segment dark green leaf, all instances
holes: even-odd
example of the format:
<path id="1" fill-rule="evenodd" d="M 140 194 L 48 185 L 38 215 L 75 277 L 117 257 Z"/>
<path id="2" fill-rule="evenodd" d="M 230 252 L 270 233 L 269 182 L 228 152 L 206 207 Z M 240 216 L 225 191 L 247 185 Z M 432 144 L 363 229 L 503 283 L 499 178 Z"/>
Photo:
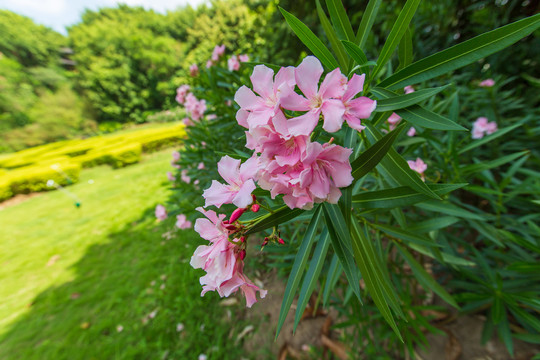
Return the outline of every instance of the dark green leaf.
<path id="1" fill-rule="evenodd" d="M 518 152 L 513 154 L 507 155 L 495 160 L 468 165 L 461 169 L 462 175 L 465 176 L 493 168 L 498 167 L 507 163 L 515 160 L 522 156 L 529 154 L 529 149 L 524 151 Z"/>
<path id="2" fill-rule="evenodd" d="M 341 42 L 339 41 L 334 29 L 330 23 L 320 4 L 320 0 L 316 0 L 317 12 L 322 25 L 326 35 L 334 52 L 337 56 L 340 65 L 342 69 L 347 70 L 348 66 L 348 60 L 347 55 L 343 46 Z"/>
<path id="3" fill-rule="evenodd" d="M 481 139 L 477 139 L 470 143 L 466 146 L 459 150 L 458 154 L 461 154 L 480 146 L 493 140 L 504 135 L 509 132 L 520 126 L 522 126 L 521 122 L 520 124 L 516 124 L 502 129 L 497 130 L 496 132 L 490 135 L 486 136 Z"/>
<path id="4" fill-rule="evenodd" d="M 362 65 L 367 64 L 368 60 L 366 56 L 362 50 L 355 44 L 349 41 L 348 41 L 343 40 L 342 43 L 346 51 L 349 55 L 358 65 Z"/>
<path id="5" fill-rule="evenodd" d="M 329 11 L 332 22 L 338 34 L 338 36 L 341 40 L 345 40 L 354 41 L 355 37 L 353 30 L 348 17 L 341 1 L 342 0 L 326 0 L 327 7 Z"/>
<path id="6" fill-rule="evenodd" d="M 413 17 L 420 2 L 420 0 L 408 0 L 405 4 L 391 30 L 380 53 L 379 57 L 377 61 L 377 66 L 373 69 L 373 77 L 384 67 L 391 57 L 403 35 L 406 31 L 412 18 Z"/>
<path id="7" fill-rule="evenodd" d="M 396 89 L 413 84 L 428 80 L 440 75 L 449 73 L 454 70 L 458 69 L 472 63 L 509 46 L 525 37 L 540 27 L 540 13 L 478 36 L 469 40 L 437 53 L 414 63 L 389 77 L 380 83 L 379 86 L 390 89 Z"/>
<path id="8" fill-rule="evenodd" d="M 421 127 L 440 130 L 468 130 L 451 120 L 429 110 L 417 105 L 413 105 L 409 107 L 397 110 L 395 112 L 404 119 L 413 124 Z M 377 88 L 377 92 L 373 93 L 380 99 L 389 99 L 398 96 L 394 92 L 381 88 Z M 407 94 L 412 96 L 418 92 Z"/>
<path id="9" fill-rule="evenodd" d="M 246 233 L 246 235 L 253 234 L 272 227 L 276 226 L 280 224 L 288 221 L 298 216 L 304 212 L 304 210 L 298 209 L 291 209 L 286 206 L 283 206 L 272 213 L 264 215 L 259 220 L 249 227 L 249 229 Z"/>
<path id="10" fill-rule="evenodd" d="M 380 224 L 372 224 L 371 226 L 382 231 L 387 234 L 402 240 L 408 244 L 412 243 L 428 247 L 441 246 L 433 242 L 430 238 L 429 238 L 403 229 L 389 226 Z"/>
<path id="11" fill-rule="evenodd" d="M 381 2 L 381 0 L 370 0 L 362 17 L 361 22 L 358 29 L 356 37 L 356 42 L 360 48 L 363 48 L 370 32 L 377 15 L 378 10 Z"/>
<path id="12" fill-rule="evenodd" d="M 353 205 L 368 209 L 377 208 L 386 208 L 403 207 L 430 200 L 431 198 L 415 191 L 408 187 L 399 187 L 397 188 L 366 192 L 353 196 Z M 431 184 L 427 186 L 437 195 L 443 195 L 467 185 L 466 182 L 462 184 Z"/>
<path id="13" fill-rule="evenodd" d="M 420 284 L 425 288 L 433 291 L 449 304 L 456 308 L 459 308 L 457 304 L 451 295 L 439 284 L 432 278 L 422 266 L 414 258 L 406 249 L 402 247 L 397 244 L 394 244 L 403 257 L 408 263 Z"/>
<path id="14" fill-rule="evenodd" d="M 293 31 L 298 37 L 312 52 L 322 63 L 329 71 L 339 67 L 334 57 L 318 37 L 304 24 L 297 18 L 280 7 L 279 9 L 285 18 L 287 22 Z"/>
<path id="15" fill-rule="evenodd" d="M 392 314 L 389 308 L 391 306 L 398 314 L 402 314 L 397 297 L 389 279 L 385 276 L 385 272 L 381 268 L 381 263 L 373 248 L 372 244 L 369 240 L 365 238 L 363 231 L 355 221 L 352 222 L 352 235 L 354 255 L 366 286 L 375 304 L 387 322 L 402 341 L 403 341 Z"/>
<path id="16" fill-rule="evenodd" d="M 436 194 L 422 181 L 418 175 L 411 170 L 406 160 L 393 149 L 391 149 L 387 152 L 388 156 L 384 157 L 379 164 L 381 172 L 390 183 L 395 186 L 396 185 L 408 186 L 417 191 L 436 199 L 440 199 L 440 197 Z M 367 127 L 363 130 L 369 138 L 374 141 L 382 138 L 382 134 L 366 120 L 364 123 Z"/>
<path id="17" fill-rule="evenodd" d="M 320 275 L 328 249 L 330 243 L 327 230 L 324 230 L 320 237 L 304 279 L 302 285 L 299 295 L 295 317 L 293 332 L 294 332 L 303 314 Z"/>
<path id="18" fill-rule="evenodd" d="M 401 95 L 395 96 L 389 98 L 384 94 L 388 92 L 385 89 L 377 88 L 370 89 L 377 99 L 383 99 L 377 101 L 377 106 L 375 111 L 379 112 L 384 111 L 392 111 L 405 108 L 412 105 L 416 104 L 424 100 L 431 98 L 446 88 L 448 86 L 444 86 L 435 88 L 418 90 L 412 93 Z"/>
<path id="19" fill-rule="evenodd" d="M 326 280 L 325 287 L 323 293 L 323 306 L 326 307 L 328 303 L 331 294 L 334 288 L 336 283 L 341 275 L 342 271 L 342 267 L 336 254 L 334 254 L 331 261 L 327 275 Z"/>
<path id="20" fill-rule="evenodd" d="M 277 324 L 276 337 L 278 336 L 289 310 L 295 295 L 307 262 L 314 241 L 315 235 L 321 216 L 321 206 L 318 206 L 307 229 L 295 258 L 291 272 L 288 279 L 282 304 Z"/>
<path id="21" fill-rule="evenodd" d="M 361 178 L 371 171 L 384 157 L 391 148 L 393 143 L 405 126 L 401 125 L 394 130 L 390 132 L 380 139 L 366 150 L 356 159 L 351 163 L 352 171 L 352 175 L 356 181 Z"/>
<path id="22" fill-rule="evenodd" d="M 423 203 L 415 205 L 415 206 L 420 208 L 426 210 L 443 213 L 443 214 L 465 218 L 477 220 L 485 220 L 485 216 L 482 216 L 468 211 L 450 203 L 441 201 L 430 201 Z"/>
<path id="23" fill-rule="evenodd" d="M 450 226 L 459 221 L 459 219 L 451 216 L 442 216 L 415 223 L 406 229 L 412 232 L 424 233 L 436 230 Z"/>
<path id="24" fill-rule="evenodd" d="M 338 206 L 334 204 L 325 203 L 321 204 L 324 210 L 326 222 L 334 251 L 338 257 L 351 287 L 357 298 L 361 301 L 358 272 L 354 260 L 352 253 L 352 248 L 350 235 L 344 218 Z"/>
<path id="25" fill-rule="evenodd" d="M 397 70 L 399 70 L 411 64 L 413 58 L 412 39 L 412 35 L 410 29 L 408 28 L 405 33 L 402 37 L 398 48 L 398 52 L 399 66 Z"/>

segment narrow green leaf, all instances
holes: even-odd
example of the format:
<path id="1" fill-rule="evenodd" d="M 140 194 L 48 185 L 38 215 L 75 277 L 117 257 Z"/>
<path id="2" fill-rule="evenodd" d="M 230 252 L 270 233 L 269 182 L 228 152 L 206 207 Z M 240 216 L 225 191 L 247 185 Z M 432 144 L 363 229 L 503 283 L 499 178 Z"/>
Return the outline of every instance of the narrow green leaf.
<path id="1" fill-rule="evenodd" d="M 408 0 L 405 4 L 392 28 L 380 53 L 376 66 L 373 71 L 373 77 L 383 68 L 390 59 L 398 44 L 409 25 L 409 24 L 413 17 L 420 2 L 420 0 Z"/>
<path id="2" fill-rule="evenodd" d="M 367 209 L 388 208 L 403 207 L 430 200 L 431 198 L 407 187 L 400 187 L 396 188 L 365 192 L 354 196 L 353 197 L 352 201 L 355 206 Z M 461 184 L 431 184 L 427 186 L 437 195 L 443 195 L 467 185 L 465 182 Z"/>
<path id="3" fill-rule="evenodd" d="M 291 209 L 286 206 L 283 206 L 272 213 L 262 216 L 259 221 L 255 222 L 252 226 L 251 225 L 245 235 L 247 235 L 259 232 L 266 229 L 273 227 L 288 221 L 298 216 L 304 212 L 304 210 L 298 209 Z"/>
<path id="4" fill-rule="evenodd" d="M 355 258 L 367 289 L 371 295 L 372 299 L 384 318 L 394 331 L 399 338 L 403 341 L 392 314 L 389 307 L 392 306 L 392 308 L 402 314 L 401 310 L 398 303 L 397 297 L 391 286 L 390 280 L 386 277 L 384 272 L 380 267 L 380 263 L 376 254 L 372 248 L 371 242 L 365 238 L 363 231 L 355 221 L 353 221 L 351 234 L 353 242 L 353 249 Z"/>
<path id="5" fill-rule="evenodd" d="M 364 48 L 365 43 L 367 39 L 377 15 L 381 0 L 370 0 L 362 17 L 361 22 L 358 29 L 356 37 L 356 43 L 360 48 Z"/>
<path id="6" fill-rule="evenodd" d="M 461 266 L 477 266 L 474 262 L 466 260 L 461 257 L 454 256 L 454 255 L 442 252 L 440 254 L 444 263 L 446 263 Z M 438 258 L 433 254 L 432 249 L 430 249 L 420 245 L 411 243 L 409 247 L 416 251 L 421 253 L 434 259 Z"/>
<path id="7" fill-rule="evenodd" d="M 280 7 L 278 8 L 293 31 L 298 37 L 312 52 L 322 63 L 329 71 L 339 67 L 337 61 L 318 37 L 304 24 L 297 18 Z"/>
<path id="8" fill-rule="evenodd" d="M 341 42 L 339 41 L 334 29 L 332 26 L 320 4 L 320 0 L 316 0 L 317 12 L 322 25 L 326 35 L 334 52 L 337 56 L 340 67 L 346 72 L 348 68 L 348 60 L 347 55 L 343 46 Z"/>
<path id="9" fill-rule="evenodd" d="M 342 189 L 342 195 L 338 202 L 347 225 L 348 228 L 350 224 L 351 215 L 352 201 L 352 195 L 353 185 L 351 185 Z M 358 134 L 356 130 L 351 128 L 347 128 L 345 135 L 345 140 L 343 144 L 345 148 L 355 148 L 358 137 Z"/>
<path id="10" fill-rule="evenodd" d="M 359 283 L 359 279 L 357 270 L 352 253 L 352 248 L 350 235 L 344 218 L 338 206 L 334 204 L 324 203 L 322 205 L 325 215 L 326 222 L 332 243 L 332 246 L 342 265 L 346 276 L 353 291 L 359 300 L 361 302 L 361 297 Z"/>
<path id="11" fill-rule="evenodd" d="M 349 41 L 342 40 L 344 41 L 340 42 L 342 43 L 346 51 L 349 55 L 358 65 L 362 65 L 367 64 L 368 60 L 366 56 L 362 50 L 355 44 Z"/>
<path id="12" fill-rule="evenodd" d="M 436 194 L 422 181 L 418 175 L 411 170 L 406 160 L 393 149 L 390 149 L 387 156 L 382 159 L 379 165 L 383 176 L 393 185 L 409 186 L 413 189 L 430 197 L 440 200 L 440 197 Z M 382 134 L 372 125 L 367 120 L 363 123 L 366 127 L 364 131 L 370 140 L 378 140 L 382 138 Z"/>
<path id="13" fill-rule="evenodd" d="M 467 130 L 467 129 L 449 119 L 431 111 L 417 105 L 412 105 L 412 106 L 394 111 L 401 117 L 414 125 L 417 125 L 426 128 L 441 130 Z M 381 88 L 377 88 L 375 95 L 378 99 L 388 99 L 398 96 L 394 92 Z M 407 94 L 412 95 L 416 93 Z"/>
<path id="14" fill-rule="evenodd" d="M 328 249 L 330 243 L 327 230 L 324 230 L 320 237 L 309 266 L 303 281 L 298 300 L 294 323 L 293 332 L 294 333 L 299 322 L 304 312 L 321 272 Z"/>
<path id="15" fill-rule="evenodd" d="M 438 217 L 419 222 L 418 222 L 413 225 L 407 227 L 407 230 L 411 232 L 425 233 L 443 228 L 445 228 L 458 222 L 459 220 L 458 218 L 450 216 L 442 216 Z"/>
<path id="16" fill-rule="evenodd" d="M 438 201 L 430 201 L 423 203 L 415 205 L 415 206 L 425 210 L 443 213 L 444 214 L 458 217 L 483 221 L 481 220 L 485 220 L 485 216 L 482 216 L 468 211 L 448 202 Z"/>
<path id="17" fill-rule="evenodd" d="M 468 165 L 460 169 L 463 176 L 465 176 L 486 170 L 498 167 L 515 160 L 521 157 L 530 153 L 529 149 L 524 151 L 518 152 L 508 155 L 502 157 L 491 161 Z"/>
<path id="18" fill-rule="evenodd" d="M 400 126 L 387 134 L 366 150 L 357 158 L 351 163 L 352 171 L 352 175 L 356 181 L 361 178 L 371 171 L 384 157 L 392 147 L 392 145 L 403 129 L 405 125 L 400 125 Z"/>
<path id="19" fill-rule="evenodd" d="M 276 333 L 276 340 L 282 327 L 295 295 L 307 262 L 314 240 L 314 236 L 318 226 L 321 216 L 321 206 L 318 206 L 307 229 L 297 253 L 294 261 L 293 266 L 286 285 L 285 292 L 279 315 Z"/>
<path id="20" fill-rule="evenodd" d="M 323 307 L 327 307 L 330 296 L 343 270 L 338 258 L 336 254 L 334 254 L 331 261 L 327 275 L 326 280 L 325 287 L 323 293 Z"/>
<path id="21" fill-rule="evenodd" d="M 355 37 L 353 30 L 348 17 L 341 1 L 342 0 L 326 0 L 327 7 L 329 11 L 332 22 L 338 34 L 338 36 L 341 40 L 345 40 L 354 41 Z"/>
<path id="22" fill-rule="evenodd" d="M 399 44 L 398 51 L 399 66 L 397 70 L 399 70 L 409 65 L 412 61 L 413 57 L 412 40 L 412 35 L 409 27 L 403 35 Z"/>
<path id="23" fill-rule="evenodd" d="M 485 144 L 495 139 L 500 137 L 522 125 L 523 124 L 519 123 L 502 129 L 497 130 L 496 132 L 490 135 L 486 136 L 481 139 L 474 140 L 466 146 L 461 149 L 458 153 L 460 155 L 466 152 Z"/>
<path id="24" fill-rule="evenodd" d="M 433 291 L 449 304 L 459 310 L 459 307 L 451 295 L 439 284 L 432 278 L 422 266 L 414 258 L 406 249 L 402 247 L 397 244 L 394 244 L 403 257 L 408 263 L 420 284 L 425 288 Z"/>
<path id="25" fill-rule="evenodd" d="M 385 225 L 379 224 L 372 224 L 371 226 L 382 231 L 387 234 L 402 240 L 408 244 L 411 243 L 417 244 L 423 246 L 431 247 L 435 247 L 440 246 L 433 241 L 429 238 L 403 229 Z"/>
<path id="26" fill-rule="evenodd" d="M 401 95 L 396 96 L 388 98 L 385 94 L 387 94 L 387 90 L 379 88 L 374 88 L 370 90 L 378 99 L 382 99 L 377 101 L 377 106 L 375 110 L 379 112 L 384 111 L 392 111 L 404 108 L 418 103 L 422 101 L 430 98 L 434 96 L 448 87 L 448 85 L 440 87 L 427 89 L 418 90 L 412 93 Z"/>
<path id="27" fill-rule="evenodd" d="M 428 80 L 443 74 L 447 74 L 455 70 L 470 64 L 501 50 L 525 37 L 540 27 L 540 13 L 536 15 L 517 21 L 481 35 L 420 60 L 397 72 L 380 83 L 379 86 L 390 89 L 396 89 L 413 84 Z"/>

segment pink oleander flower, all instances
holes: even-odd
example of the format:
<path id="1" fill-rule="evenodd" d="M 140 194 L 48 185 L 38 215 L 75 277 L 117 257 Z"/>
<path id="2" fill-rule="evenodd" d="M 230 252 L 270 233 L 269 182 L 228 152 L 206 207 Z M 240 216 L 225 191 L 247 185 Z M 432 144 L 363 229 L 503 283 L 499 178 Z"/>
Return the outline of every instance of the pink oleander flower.
<path id="1" fill-rule="evenodd" d="M 181 171 L 181 180 L 184 182 L 189 184 L 191 182 L 191 178 L 187 175 L 187 170 L 185 169 Z"/>
<path id="2" fill-rule="evenodd" d="M 206 102 L 203 98 L 203 100 L 199 100 L 191 93 L 189 93 L 186 97 L 184 107 L 185 105 L 186 110 L 191 116 L 191 117 L 194 121 L 198 121 L 203 116 L 205 111 L 206 111 Z"/>
<path id="3" fill-rule="evenodd" d="M 231 106 L 232 105 L 232 101 L 231 100 L 227 100 L 226 102 L 225 100 L 225 104 L 228 106 Z"/>
<path id="4" fill-rule="evenodd" d="M 493 87 L 495 85 L 495 81 L 494 80 L 490 78 L 491 79 L 487 79 L 480 82 L 478 86 L 481 87 Z"/>
<path id="5" fill-rule="evenodd" d="M 213 62 L 217 62 L 222 55 L 224 54 L 225 50 L 225 45 L 216 45 L 213 51 L 211 58 Z"/>
<path id="6" fill-rule="evenodd" d="M 391 131 L 395 129 L 400 121 L 401 121 L 401 117 L 395 113 L 391 113 L 393 114 L 387 119 L 387 121 L 389 125 L 389 130 Z"/>
<path id="7" fill-rule="evenodd" d="M 295 84 L 293 67 L 281 68 L 274 78 L 274 71 L 263 65 L 256 65 L 250 78 L 253 85 L 253 91 L 245 86 L 240 87 L 235 95 L 234 100 L 241 106 L 236 117 L 239 124 L 247 128 L 253 128 L 267 125 L 270 120 L 279 110 L 282 95 L 285 89 L 291 91 Z"/>
<path id="8" fill-rule="evenodd" d="M 161 221 L 166 219 L 167 218 L 167 214 L 166 210 L 164 206 L 160 204 L 158 204 L 155 209 L 155 215 L 157 219 Z"/>
<path id="9" fill-rule="evenodd" d="M 302 188 L 307 188 L 311 196 L 315 198 L 317 202 L 327 201 L 331 203 L 337 203 L 341 195 L 339 188 L 349 186 L 353 181 L 351 165 L 350 166 L 349 158 L 353 150 L 336 145 L 326 144 L 322 145 L 316 141 L 307 145 L 305 154 L 302 160 L 303 169 L 299 177 L 299 183 Z"/>
<path id="10" fill-rule="evenodd" d="M 485 117 L 479 117 L 473 124 L 472 134 L 472 138 L 474 139 L 478 139 L 483 138 L 485 134 L 491 134 L 497 131 L 497 124 L 494 122 L 488 122 L 488 119 Z"/>
<path id="11" fill-rule="evenodd" d="M 423 181 L 424 180 L 425 182 L 424 172 L 426 171 L 427 167 L 427 166 L 421 158 L 417 158 L 416 161 L 409 160 L 407 162 L 410 168 L 420 174 Z"/>
<path id="12" fill-rule="evenodd" d="M 207 120 L 213 120 L 217 118 L 217 115 L 215 114 L 210 114 L 207 116 Z"/>
<path id="13" fill-rule="evenodd" d="M 222 184 L 213 179 L 211 186 L 204 191 L 203 196 L 206 200 L 205 207 L 213 205 L 219 208 L 224 204 L 233 204 L 240 208 L 245 208 L 253 202 L 251 194 L 256 187 L 253 179 L 256 175 L 258 171 L 258 160 L 255 156 L 247 160 L 241 165 L 241 161 L 224 155 L 218 163 L 218 172 L 228 185 Z"/>
<path id="14" fill-rule="evenodd" d="M 167 176 L 168 180 L 172 182 L 176 181 L 176 179 L 174 175 L 173 176 L 172 172 L 168 171 L 170 172 L 167 172 Z"/>
<path id="15" fill-rule="evenodd" d="M 213 66 L 213 64 L 212 60 L 208 60 L 206 64 L 206 67 L 207 69 Z"/>
<path id="16" fill-rule="evenodd" d="M 237 56 L 236 55 L 232 55 L 228 60 L 228 67 L 229 71 L 238 71 L 240 67 L 240 63 Z"/>
<path id="17" fill-rule="evenodd" d="M 490 135 L 491 134 L 492 134 L 498 130 L 497 124 L 494 122 L 489 122 L 486 127 L 486 134 Z"/>
<path id="18" fill-rule="evenodd" d="M 182 119 L 182 123 L 183 122 L 185 126 L 193 126 L 194 124 L 194 122 L 188 117 L 186 117 Z"/>
<path id="19" fill-rule="evenodd" d="M 226 297 L 235 292 L 239 289 L 241 289 L 246 299 L 246 307 L 251 308 L 253 304 L 257 302 L 256 293 L 259 290 L 259 295 L 261 299 L 266 297 L 267 290 L 261 289 L 252 283 L 252 282 L 243 272 L 244 262 L 239 259 L 237 259 L 233 273 L 233 277 L 229 280 L 221 284 L 220 291 L 224 294 L 222 295 Z"/>
<path id="20" fill-rule="evenodd" d="M 177 215 L 177 220 L 175 224 L 176 227 L 180 229 L 187 229 L 192 227 L 192 223 L 188 220 L 184 214 L 179 214 L 181 215 Z"/>
<path id="21" fill-rule="evenodd" d="M 188 85 L 181 85 L 181 86 L 177 88 L 177 90 L 176 101 L 181 104 L 185 104 L 184 103 L 186 100 L 186 96 L 189 90 L 190 90 L 190 86 Z"/>
<path id="22" fill-rule="evenodd" d="M 295 70 L 295 78 L 297 86 L 302 92 L 304 96 L 299 95 L 292 90 L 287 91 L 281 99 L 281 104 L 284 109 L 295 111 L 307 111 L 302 115 L 288 120 L 290 133 L 295 136 L 302 135 L 310 135 L 317 124 L 321 113 L 323 116 L 323 129 L 329 132 L 335 132 L 339 130 L 343 121 L 343 116 L 345 112 L 345 107 L 341 99 L 347 87 L 347 78 L 340 71 L 340 69 L 335 69 L 327 75 L 319 87 L 319 80 L 324 70 L 319 60 L 313 56 L 307 56 Z"/>
<path id="23" fill-rule="evenodd" d="M 343 95 L 342 100 L 345 110 L 343 118 L 351 128 L 360 131 L 364 129 L 365 127 L 361 125 L 361 119 L 365 119 L 369 118 L 376 107 L 376 101 L 370 99 L 366 97 L 360 97 L 353 99 L 358 93 L 362 91 L 365 77 L 365 74 L 360 75 L 354 74 L 347 84 L 347 89 Z"/>
<path id="24" fill-rule="evenodd" d="M 173 151 L 172 154 L 173 161 L 177 162 L 178 161 L 179 161 L 181 156 L 179 152 L 177 151 Z"/>
<path id="25" fill-rule="evenodd" d="M 412 127 L 408 130 L 407 135 L 410 137 L 412 137 L 416 135 L 416 129 L 413 127 Z"/>
<path id="26" fill-rule="evenodd" d="M 249 62 L 249 56 L 246 54 L 242 54 L 238 56 L 239 61 L 242 62 Z"/>
<path id="27" fill-rule="evenodd" d="M 199 69 L 197 65 L 196 64 L 192 64 L 189 68 L 190 76 L 194 77 L 198 76 L 199 72 Z"/>
<path id="28" fill-rule="evenodd" d="M 250 307 L 256 302 L 256 291 L 259 291 L 261 298 L 265 297 L 267 292 L 254 285 L 243 273 L 243 257 L 245 253 L 240 247 L 241 241 L 238 239 L 228 240 L 229 236 L 228 230 L 224 227 L 223 222 L 225 215 L 218 215 L 213 211 L 206 211 L 201 208 L 196 208 L 207 217 L 207 219 L 201 218 L 196 220 L 194 229 L 198 232 L 201 237 L 211 242 L 210 246 L 201 245 L 196 250 L 191 259 L 190 264 L 195 269 L 200 268 L 206 271 L 206 275 L 200 278 L 200 282 L 203 287 L 201 297 L 208 291 L 217 291 L 221 297 L 230 295 L 240 289 L 244 292 L 246 299 L 247 306 Z"/>
<path id="29" fill-rule="evenodd" d="M 198 171 L 199 170 L 205 169 L 205 166 L 203 162 L 200 162 L 197 167 Z"/>
<path id="30" fill-rule="evenodd" d="M 409 85 L 410 86 L 406 86 L 404 89 L 405 94 L 409 94 L 415 92 L 415 89 L 413 87 Z"/>

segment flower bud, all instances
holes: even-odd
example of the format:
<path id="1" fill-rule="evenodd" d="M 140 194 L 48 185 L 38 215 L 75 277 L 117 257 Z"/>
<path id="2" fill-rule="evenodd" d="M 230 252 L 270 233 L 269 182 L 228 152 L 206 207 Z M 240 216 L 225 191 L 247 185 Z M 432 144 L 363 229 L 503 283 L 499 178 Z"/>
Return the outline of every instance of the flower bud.
<path id="1" fill-rule="evenodd" d="M 246 252 L 245 250 L 241 250 L 239 254 L 241 260 L 244 260 L 246 256 Z"/>
<path id="2" fill-rule="evenodd" d="M 229 223 L 233 223 L 240 218 L 243 213 L 244 213 L 246 209 L 242 208 L 236 208 L 238 209 L 234 210 L 229 220 Z"/>
<path id="3" fill-rule="evenodd" d="M 246 237 L 245 236 L 241 236 L 240 239 L 241 242 L 244 243 L 246 239 Z"/>
<path id="4" fill-rule="evenodd" d="M 251 211 L 255 212 L 255 213 L 259 211 L 260 207 L 260 205 L 258 204 L 253 204 L 251 207 Z"/>
<path id="5" fill-rule="evenodd" d="M 284 245 L 285 243 L 283 239 L 281 238 L 279 238 L 278 241 L 279 244 Z"/>

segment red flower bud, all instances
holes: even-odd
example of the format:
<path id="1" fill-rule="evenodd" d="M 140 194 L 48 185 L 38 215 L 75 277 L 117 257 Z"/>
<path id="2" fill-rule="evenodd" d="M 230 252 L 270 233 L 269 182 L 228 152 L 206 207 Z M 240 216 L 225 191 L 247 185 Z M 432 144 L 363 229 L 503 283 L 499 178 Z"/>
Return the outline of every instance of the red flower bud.
<path id="1" fill-rule="evenodd" d="M 245 250 L 241 250 L 239 254 L 240 255 L 240 259 L 243 260 L 244 260 L 246 256 L 246 252 Z"/>
<path id="2" fill-rule="evenodd" d="M 242 214 L 247 210 L 243 208 L 236 208 L 238 209 L 234 210 L 229 220 L 229 223 L 233 223 L 240 218 Z"/>
<path id="3" fill-rule="evenodd" d="M 278 243 L 284 245 L 285 243 L 283 239 L 281 238 L 279 238 L 278 241 Z"/>
<path id="4" fill-rule="evenodd" d="M 243 244 L 245 242 L 246 238 L 247 237 L 243 236 L 241 238 L 240 236 L 240 240 Z"/>
<path id="5" fill-rule="evenodd" d="M 260 205 L 258 204 L 253 204 L 251 207 L 251 211 L 255 212 L 255 213 L 259 211 L 260 207 Z"/>

